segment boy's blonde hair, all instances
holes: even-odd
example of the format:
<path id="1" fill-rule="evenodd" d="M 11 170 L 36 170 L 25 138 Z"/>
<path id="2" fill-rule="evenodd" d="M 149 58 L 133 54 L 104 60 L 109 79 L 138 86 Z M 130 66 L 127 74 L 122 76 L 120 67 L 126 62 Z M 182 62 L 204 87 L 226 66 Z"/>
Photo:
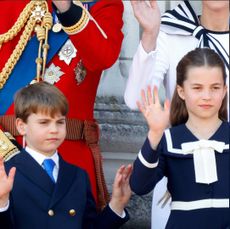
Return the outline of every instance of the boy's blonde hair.
<path id="1" fill-rule="evenodd" d="M 15 94 L 14 99 L 14 106 L 15 114 L 16 118 L 19 118 L 26 122 L 30 114 L 35 113 L 42 113 L 50 115 L 52 117 L 59 113 L 65 116 L 68 112 L 69 107 L 68 106 L 68 102 L 66 98 L 62 92 L 53 85 L 46 82 L 40 82 L 33 84 L 29 85 L 21 89 Z"/>

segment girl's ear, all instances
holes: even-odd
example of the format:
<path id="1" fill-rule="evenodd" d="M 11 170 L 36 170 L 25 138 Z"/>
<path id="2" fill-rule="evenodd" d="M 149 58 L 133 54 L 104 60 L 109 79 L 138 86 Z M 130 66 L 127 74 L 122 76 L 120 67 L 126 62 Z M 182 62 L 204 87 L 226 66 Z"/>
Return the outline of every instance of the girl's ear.
<path id="1" fill-rule="evenodd" d="M 16 127 L 20 135 L 24 136 L 26 133 L 26 124 L 22 119 L 18 118 L 16 118 L 16 123 L 15 121 Z"/>
<path id="2" fill-rule="evenodd" d="M 178 85 L 177 84 L 176 89 L 178 94 L 181 99 L 184 100 L 185 99 L 184 95 L 184 91 L 183 87 L 182 87 Z"/>

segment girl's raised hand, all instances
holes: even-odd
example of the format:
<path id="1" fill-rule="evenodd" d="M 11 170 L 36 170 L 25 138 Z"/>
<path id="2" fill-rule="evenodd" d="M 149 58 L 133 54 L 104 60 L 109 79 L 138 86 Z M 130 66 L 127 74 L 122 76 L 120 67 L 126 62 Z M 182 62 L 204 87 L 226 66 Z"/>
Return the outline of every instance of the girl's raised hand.
<path id="1" fill-rule="evenodd" d="M 5 207 L 9 198 L 9 194 L 13 187 L 14 178 L 16 170 L 16 168 L 15 167 L 11 168 L 8 177 L 5 171 L 4 162 L 2 157 L 0 157 L 0 208 L 1 208 Z"/>
<path id="2" fill-rule="evenodd" d="M 164 103 L 164 108 L 160 103 L 159 96 L 157 87 L 155 85 L 153 90 L 153 94 L 152 95 L 151 87 L 149 85 L 147 88 L 147 95 L 144 90 L 141 91 L 141 95 L 142 101 L 138 101 L 137 104 L 138 107 L 141 112 L 146 120 L 149 127 L 149 137 L 152 136 L 152 142 L 150 142 L 154 145 L 157 145 L 164 131 L 169 125 L 169 112 L 170 108 L 169 101 L 166 99 Z"/>

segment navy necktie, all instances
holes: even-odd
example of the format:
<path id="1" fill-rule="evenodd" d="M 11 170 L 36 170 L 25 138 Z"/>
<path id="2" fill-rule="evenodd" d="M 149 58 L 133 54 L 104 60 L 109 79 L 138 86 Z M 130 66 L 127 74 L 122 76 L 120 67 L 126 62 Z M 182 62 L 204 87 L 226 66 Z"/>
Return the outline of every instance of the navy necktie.
<path id="1" fill-rule="evenodd" d="M 43 165 L 45 170 L 53 182 L 55 183 L 55 180 L 53 176 L 53 171 L 55 164 L 55 162 L 51 159 L 46 159 L 43 161 Z"/>

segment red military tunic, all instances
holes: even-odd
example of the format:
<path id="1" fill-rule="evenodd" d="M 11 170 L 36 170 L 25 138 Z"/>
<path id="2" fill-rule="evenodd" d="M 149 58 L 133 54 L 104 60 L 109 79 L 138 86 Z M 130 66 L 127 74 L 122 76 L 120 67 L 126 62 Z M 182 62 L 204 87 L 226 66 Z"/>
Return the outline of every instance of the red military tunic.
<path id="1" fill-rule="evenodd" d="M 55 84 L 65 95 L 69 101 L 70 109 L 68 114 L 68 118 L 82 120 L 94 120 L 93 112 L 96 94 L 101 74 L 103 70 L 110 67 L 116 60 L 119 54 L 123 37 L 121 30 L 123 24 L 122 19 L 123 5 L 121 0 L 98 0 L 90 9 L 90 13 L 107 35 L 107 40 L 102 34 L 94 22 L 90 20 L 85 28 L 81 31 L 73 35 L 68 36 L 74 45 L 77 51 L 76 57 L 72 59 L 69 65 L 59 58 L 58 52 L 47 65 L 48 68 L 51 64 L 60 67 L 60 71 L 64 73 Z M 95 172 L 95 166 L 91 150 L 84 140 L 69 140 L 67 139 L 58 150 L 65 160 L 86 169 L 89 175 L 94 196 L 97 197 L 97 190 Z M 20 13 L 28 2 L 27 0 L 13 1 L 0 1 L 0 34 L 3 34 L 11 28 L 17 19 Z M 2 45 L 0 52 L 0 71 L 2 70 L 19 39 L 19 35 L 12 40 Z M 75 69 L 80 60 L 81 60 L 86 70 L 86 75 L 83 81 L 78 84 L 75 78 Z M 13 103 L 6 112 L 6 115 L 13 114 Z M 23 76 L 23 72 L 17 76 L 17 81 Z M 20 136 L 16 138 L 21 142 Z M 31 50 L 31 52 L 37 52 L 37 50 Z M 30 66 L 25 66 L 25 70 Z M 51 8 L 50 1 L 48 6 Z"/>

